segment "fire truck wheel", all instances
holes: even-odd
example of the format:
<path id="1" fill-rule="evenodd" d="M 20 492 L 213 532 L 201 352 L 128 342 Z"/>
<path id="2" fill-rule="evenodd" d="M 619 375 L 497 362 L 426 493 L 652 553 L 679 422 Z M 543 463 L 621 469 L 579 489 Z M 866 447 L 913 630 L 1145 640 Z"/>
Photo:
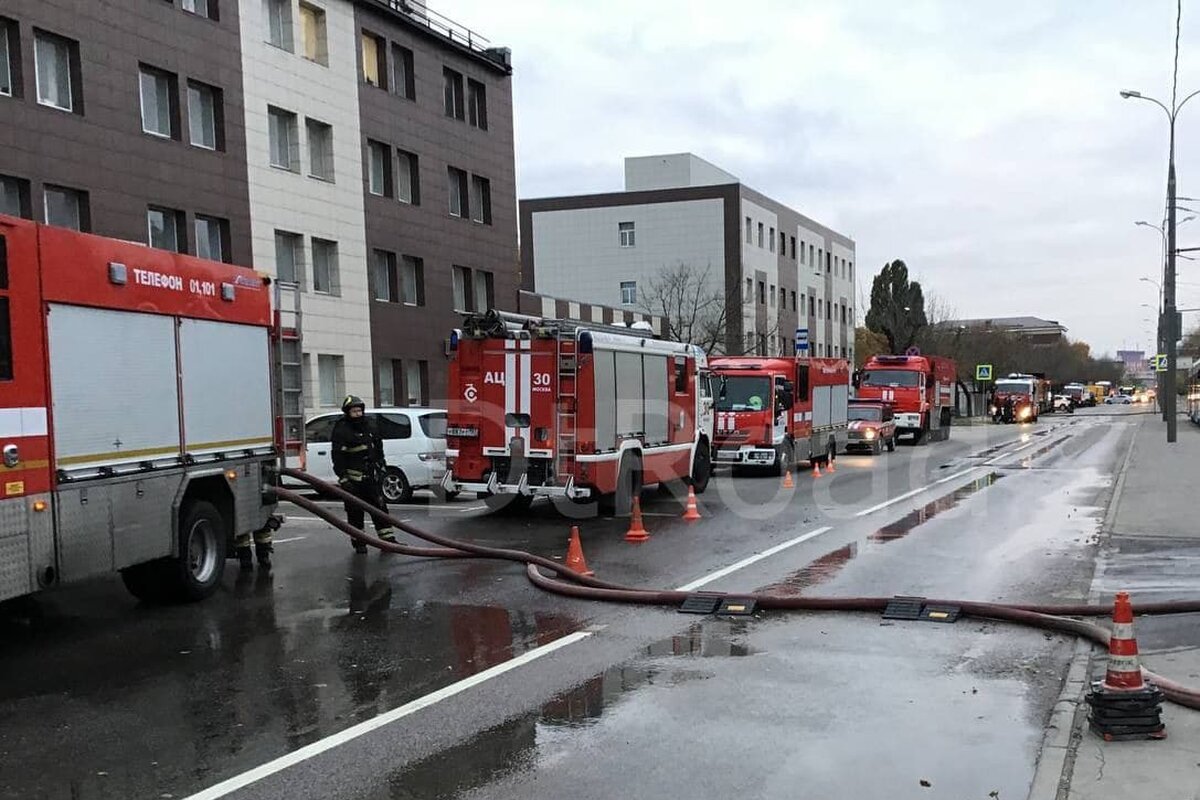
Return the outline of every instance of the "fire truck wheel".
<path id="1" fill-rule="evenodd" d="M 615 516 L 627 516 L 631 514 L 633 497 L 640 496 L 642 489 L 642 476 L 640 459 L 636 456 L 628 454 L 622 457 L 619 467 L 616 490 L 613 494 L 601 497 L 601 508 Z"/>
<path id="2" fill-rule="evenodd" d="M 388 467 L 382 481 L 381 489 L 385 499 L 391 503 L 406 503 L 412 500 L 413 490 L 402 471 L 394 467 Z"/>
<path id="3" fill-rule="evenodd" d="M 141 600 L 154 603 L 173 602 L 194 602 L 210 596 L 220 584 L 225 565 L 228 543 L 228 526 L 220 513 L 212 504 L 205 501 L 193 501 L 185 507 L 181 515 L 179 539 L 179 556 L 166 558 L 128 568 L 122 571 L 123 580 L 128 590 Z"/>
<path id="4" fill-rule="evenodd" d="M 705 492 L 712 474 L 711 455 L 708 448 L 703 446 L 698 448 L 694 457 L 689 483 L 696 494 L 701 494 Z"/>

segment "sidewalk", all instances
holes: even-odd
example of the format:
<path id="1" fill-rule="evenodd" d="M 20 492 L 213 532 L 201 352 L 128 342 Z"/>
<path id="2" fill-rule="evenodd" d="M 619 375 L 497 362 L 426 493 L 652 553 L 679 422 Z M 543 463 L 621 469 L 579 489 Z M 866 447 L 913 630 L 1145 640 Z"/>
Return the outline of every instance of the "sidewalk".
<path id="1" fill-rule="evenodd" d="M 1167 445 L 1163 420 L 1149 417 L 1138 426 L 1129 458 L 1117 482 L 1105 526 L 1105 535 L 1092 588 L 1093 602 L 1109 602 L 1116 591 L 1130 590 L 1135 609 L 1140 602 L 1200 597 L 1200 429 L 1181 417 L 1176 444 Z M 1068 756 L 1063 778 L 1069 778 L 1069 786 L 1061 786 L 1056 797 L 1068 800 L 1128 800 L 1133 797 L 1160 800 L 1194 800 L 1200 796 L 1200 712 L 1164 703 L 1164 718 L 1168 733 L 1167 740 L 1106 743 L 1086 728 L 1086 705 L 1076 695 L 1074 752 Z M 1144 666 L 1192 686 L 1200 686 L 1200 615 L 1138 618 L 1135 629 Z M 1093 647 L 1087 671 L 1076 670 L 1076 675 L 1090 675 L 1092 680 L 1103 678 L 1107 656 Z"/>

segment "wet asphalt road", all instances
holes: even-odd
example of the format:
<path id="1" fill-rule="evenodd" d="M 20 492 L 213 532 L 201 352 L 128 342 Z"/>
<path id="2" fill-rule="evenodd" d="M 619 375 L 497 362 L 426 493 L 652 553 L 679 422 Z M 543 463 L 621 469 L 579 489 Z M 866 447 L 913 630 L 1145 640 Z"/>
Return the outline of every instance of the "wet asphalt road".
<path id="1" fill-rule="evenodd" d="M 385 555 L 354 556 L 345 539 L 319 521 L 298 513 L 278 535 L 276 572 L 267 578 L 227 573 L 224 590 L 205 604 L 178 608 L 140 607 L 111 579 L 46 595 L 0 622 L 0 798 L 182 798 L 241 775 L 247 786 L 204 794 L 240 798 L 693 797 L 1024 797 L 1072 643 L 1055 636 L 985 622 L 883 623 L 875 615 L 770 614 L 724 619 L 564 599 L 532 588 L 517 565 L 479 561 L 425 561 Z M 626 520 L 580 519 L 588 565 L 605 579 L 636 586 L 674 589 L 766 549 L 809 537 L 703 587 L 845 596 L 905 594 L 1064 603 L 1087 596 L 1099 516 L 1130 432 L 1123 410 L 1097 410 L 1026 425 L 957 428 L 949 442 L 900 449 L 886 457 L 842 456 L 834 476 L 798 475 L 796 490 L 782 490 L 777 479 L 719 476 L 701 498 L 702 522 L 682 523 L 680 498 L 648 493 L 645 507 L 652 540 L 639 546 L 622 541 Z M 424 502 L 400 508 L 400 515 L 441 534 L 562 557 L 569 522 L 547 504 L 523 518 L 479 517 L 476 503 L 461 500 L 443 507 Z M 328 738 L 387 712 L 398 718 L 345 742 Z M 515 663 L 512 670 L 447 696 L 485 669 Z M 260 767 L 288 753 L 300 753 L 287 768 Z M 570 641 L 550 654 L 540 646 Z"/>

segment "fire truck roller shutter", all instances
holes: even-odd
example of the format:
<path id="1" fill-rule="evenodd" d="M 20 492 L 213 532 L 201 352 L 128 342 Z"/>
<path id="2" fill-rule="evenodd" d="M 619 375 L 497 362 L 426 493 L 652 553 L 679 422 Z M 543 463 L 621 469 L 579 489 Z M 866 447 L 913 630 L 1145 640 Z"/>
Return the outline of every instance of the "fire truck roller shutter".
<path id="1" fill-rule="evenodd" d="M 815 386 L 812 390 L 813 400 L 812 423 L 814 430 L 827 427 L 832 424 L 833 389 L 841 387 L 821 386 Z"/>
<path id="2" fill-rule="evenodd" d="M 669 408 L 668 395 L 668 357 L 664 355 L 648 354 L 643 356 L 643 379 L 645 410 L 644 414 L 645 428 L 645 440 L 648 445 L 667 444 L 670 438 L 668 412 Z"/>
<path id="3" fill-rule="evenodd" d="M 838 385 L 832 387 L 831 398 L 831 424 L 838 425 L 848 423 L 848 411 L 849 389 L 848 385 Z"/>
<path id="4" fill-rule="evenodd" d="M 610 351 L 596 351 L 593 356 L 596 414 L 596 426 L 595 437 L 596 449 L 601 452 L 614 450 L 616 446 L 616 414 L 617 402 L 614 353 Z"/>
<path id="5" fill-rule="evenodd" d="M 185 319 L 180 324 L 180 350 L 182 365 L 183 405 L 186 452 L 194 456 L 219 452 L 240 452 L 244 450 L 270 450 L 273 442 L 268 332 L 266 328 L 228 323 Z"/>
<path id="6" fill-rule="evenodd" d="M 177 458 L 180 452 L 174 318 L 165 316 L 55 304 L 50 307 L 48 321 L 55 457 L 58 467 L 68 472 L 93 473 L 98 467 Z"/>
<path id="7" fill-rule="evenodd" d="M 616 433 L 619 438 L 643 433 L 645 429 L 645 416 L 643 384 L 642 355 L 635 353 L 615 352 L 616 389 Z"/>

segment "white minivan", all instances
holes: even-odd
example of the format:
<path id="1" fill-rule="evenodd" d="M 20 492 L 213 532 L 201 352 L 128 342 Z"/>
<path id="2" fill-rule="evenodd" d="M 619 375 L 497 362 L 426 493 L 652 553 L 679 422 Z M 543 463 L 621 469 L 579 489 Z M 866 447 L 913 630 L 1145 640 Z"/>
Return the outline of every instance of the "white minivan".
<path id="1" fill-rule="evenodd" d="M 409 407 L 405 408 L 370 408 L 365 411 L 383 440 L 384 454 L 388 467 L 383 482 L 383 493 L 388 502 L 408 502 L 415 490 L 438 488 L 446 471 L 446 438 L 447 415 L 445 410 Z M 320 479 L 336 483 L 331 456 L 330 439 L 334 424 L 344 416 L 339 412 L 331 412 L 312 417 L 306 424 L 306 472 Z"/>

